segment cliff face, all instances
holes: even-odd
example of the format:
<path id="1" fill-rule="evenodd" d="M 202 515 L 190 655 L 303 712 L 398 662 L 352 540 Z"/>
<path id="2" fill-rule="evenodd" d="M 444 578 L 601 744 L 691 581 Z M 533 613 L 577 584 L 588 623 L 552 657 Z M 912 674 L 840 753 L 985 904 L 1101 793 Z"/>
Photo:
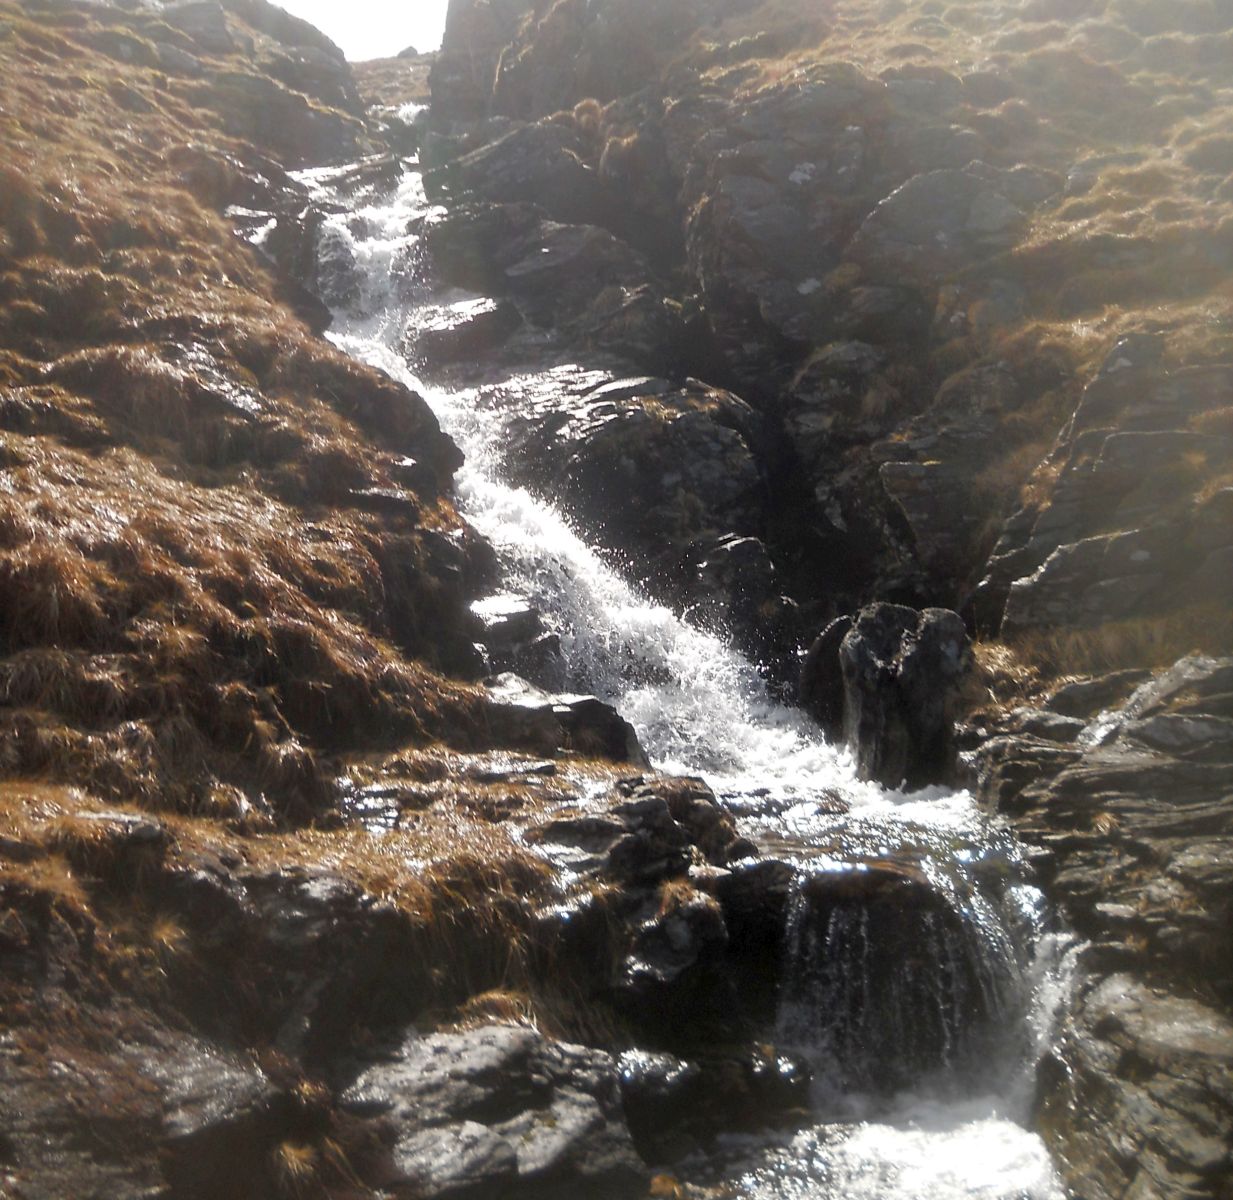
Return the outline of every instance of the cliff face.
<path id="1" fill-rule="evenodd" d="M 1227 1066 L 1233 974 L 1228 856 L 1233 837 L 1228 655 L 1233 648 L 1233 339 L 1233 18 L 1222 5 L 1109 2 L 763 4 L 730 0 L 655 6 L 632 1 L 484 4 L 456 0 L 433 76 L 433 117 L 422 138 L 429 185 L 451 210 L 425 233 L 440 278 L 500 296 L 517 314 L 483 341 L 490 362 L 525 357 L 529 330 L 557 332 L 552 354 L 604 360 L 632 379 L 591 394 L 526 403 L 531 485 L 569 494 L 589 532 L 632 571 L 695 612 L 719 612 L 764 658 L 874 599 L 959 608 L 976 635 L 981 687 L 963 733 L 974 786 L 1017 825 L 1059 910 L 1092 942 L 1063 1039 L 1041 1072 L 1041 1123 L 1079 1196 L 1222 1196 L 1229 1186 L 1233 1112 L 1219 1078 Z M 728 444 L 686 442 L 700 407 L 675 391 L 688 376 L 722 386 L 704 408 Z"/>
<path id="2" fill-rule="evenodd" d="M 1230 27 L 1218 8 L 1086 4 L 1063 15 L 1038 4 L 984 4 L 940 14 L 912 5 L 765 6 L 716 2 L 655 7 L 631 3 L 455 6 L 433 83 L 438 116 L 489 116 L 488 139 L 522 121 L 538 122 L 453 163 L 440 182 L 449 196 L 538 202 L 554 220 L 598 224 L 656 257 L 657 283 L 705 325 L 709 345 L 674 366 L 733 387 L 767 419 L 776 451 L 763 462 L 774 488 L 765 531 L 789 591 L 819 617 L 874 597 L 968 605 L 980 629 L 991 633 L 1152 617 L 1184 607 L 1220 607 L 1229 590 L 1228 547 L 1206 534 L 1228 478 L 1228 266 L 1233 248 L 1227 155 Z M 1135 530 L 1152 565 L 1134 569 L 1103 555 L 1112 537 Z M 1174 548 L 1166 565 L 1146 543 L 1156 536 Z M 1159 495 L 1142 491 L 1149 463 Z M 500 168 L 518 162 L 516 182 Z"/>

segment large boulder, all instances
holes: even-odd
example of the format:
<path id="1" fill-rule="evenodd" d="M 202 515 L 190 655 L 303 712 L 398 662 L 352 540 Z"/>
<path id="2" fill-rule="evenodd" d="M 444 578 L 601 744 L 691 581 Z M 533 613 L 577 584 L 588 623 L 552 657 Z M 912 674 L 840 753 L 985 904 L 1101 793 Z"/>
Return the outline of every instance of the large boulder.
<path id="1" fill-rule="evenodd" d="M 843 737 L 855 757 L 859 776 L 891 786 L 919 787 L 949 779 L 955 763 L 954 721 L 961 689 L 973 659 L 965 626 L 958 614 L 944 609 L 917 610 L 890 604 L 874 604 L 828 627 L 810 650 L 801 684 L 802 698 L 833 735 L 841 723 Z M 842 702 L 835 694 L 842 684 Z"/>
<path id="2" fill-rule="evenodd" d="M 596 171 L 584 159 L 585 150 L 574 127 L 553 121 L 518 126 L 501 137 L 425 174 L 425 186 L 430 195 L 504 202 L 531 202 L 539 205 L 555 219 L 568 222 L 602 223 L 603 191 Z"/>
<path id="3" fill-rule="evenodd" d="M 624 1196 L 634 1193 L 644 1181 L 645 1169 L 634 1148 L 623 1113 L 616 1064 L 608 1054 L 580 1046 L 551 1042 L 532 1029 L 494 1025 L 462 1032 L 408 1037 L 392 1060 L 369 1067 L 343 1096 L 343 1104 L 358 1115 L 385 1115 L 395 1129 L 390 1184 L 398 1195 L 428 1200 L 449 1197 L 483 1200 L 513 1197 L 559 1198 Z"/>

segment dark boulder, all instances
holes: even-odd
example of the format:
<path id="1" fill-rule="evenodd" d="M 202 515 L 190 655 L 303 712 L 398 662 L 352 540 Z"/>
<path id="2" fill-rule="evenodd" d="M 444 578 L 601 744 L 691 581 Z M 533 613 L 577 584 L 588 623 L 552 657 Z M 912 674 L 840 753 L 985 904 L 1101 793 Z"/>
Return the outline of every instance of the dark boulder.
<path id="1" fill-rule="evenodd" d="M 842 642 L 853 627 L 854 619 L 850 616 L 842 616 L 829 623 L 809 647 L 802 665 L 797 700 L 815 719 L 830 739 L 839 740 L 843 735 L 844 701 L 844 684 L 839 652 Z"/>
<path id="2" fill-rule="evenodd" d="M 496 140 L 427 173 L 424 182 L 430 196 L 449 195 L 454 198 L 508 203 L 529 202 L 539 205 L 556 220 L 580 223 L 602 223 L 604 191 L 595 170 L 583 159 L 584 148 L 572 127 L 550 121 L 518 126 Z"/>
<path id="3" fill-rule="evenodd" d="M 889 604 L 874 604 L 852 617 L 835 620 L 817 639 L 806 657 L 800 684 L 801 700 L 832 737 L 840 730 L 855 756 L 859 776 L 891 786 L 919 787 L 948 780 L 954 770 L 956 750 L 953 727 L 959 693 L 973 662 L 966 628 L 958 614 L 944 609 L 917 610 Z"/>

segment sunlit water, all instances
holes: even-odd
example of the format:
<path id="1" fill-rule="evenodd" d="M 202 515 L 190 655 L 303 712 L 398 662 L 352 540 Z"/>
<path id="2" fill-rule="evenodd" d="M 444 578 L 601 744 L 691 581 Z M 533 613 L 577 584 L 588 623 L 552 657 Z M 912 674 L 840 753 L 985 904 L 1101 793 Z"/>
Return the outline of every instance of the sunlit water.
<path id="1" fill-rule="evenodd" d="M 1057 1200 L 1062 1196 L 1041 1142 L 1019 1124 L 1026 1110 L 1034 1043 L 1044 1043 L 1065 973 L 1057 967 L 1063 948 L 1045 936 L 1040 896 L 1024 884 L 1001 889 L 993 906 L 976 881 L 982 870 L 1013 876 L 1019 869 L 1012 839 L 985 819 L 963 791 L 902 794 L 858 781 L 848 756 L 827 744 L 807 718 L 771 698 L 756 668 L 721 638 L 694 626 L 631 586 L 585 542 L 552 504 L 502 480 L 498 465 L 504 418 L 501 407 L 484 403 L 484 389 L 446 390 L 418 377 L 399 350 L 419 315 L 468 300 L 460 294 L 432 295 L 424 282 L 411 221 L 429 210 L 418 174 L 410 171 L 392 196 L 354 195 L 346 212 L 327 220 L 322 246 L 355 262 L 361 297 L 337 313 L 331 337 L 344 350 L 421 392 L 467 457 L 455 483 L 461 510 L 500 553 L 504 589 L 532 599 L 562 643 L 573 686 L 611 701 L 634 726 L 653 763 L 667 772 L 702 774 L 766 851 L 799 863 L 803 882 L 812 870 L 861 869 L 860 861 L 887 857 L 912 863 L 964 919 L 991 965 L 1015 991 L 1003 1016 L 1014 1027 L 1005 1041 L 1015 1065 L 992 1078 L 987 1095 L 963 1095 L 954 1079 L 920 1080 L 921 1091 L 879 1103 L 827 1087 L 828 1033 L 791 1016 L 801 990 L 785 984 L 780 1035 L 819 1069 L 818 1105 L 831 1118 L 785 1142 L 734 1140 L 694 1173 L 702 1181 L 735 1185 L 749 1197 L 818 1198 Z M 331 197 L 334 171 L 303 172 L 301 180 Z M 803 973 L 818 947 L 792 947 L 792 928 L 784 932 Z M 516 387 L 552 386 L 533 372 L 511 383 Z"/>

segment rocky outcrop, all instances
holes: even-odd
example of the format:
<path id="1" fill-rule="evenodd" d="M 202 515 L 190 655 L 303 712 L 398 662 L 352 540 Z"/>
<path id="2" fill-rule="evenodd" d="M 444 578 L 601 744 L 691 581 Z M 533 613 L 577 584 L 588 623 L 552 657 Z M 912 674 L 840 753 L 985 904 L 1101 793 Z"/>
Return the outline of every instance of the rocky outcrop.
<path id="1" fill-rule="evenodd" d="M 1069 529 L 1071 481 L 1098 450 L 1090 435 L 1072 469 L 1062 464 L 1087 424 L 1063 432 L 1099 353 L 1111 348 L 1075 337 L 1068 315 L 1107 301 L 1126 306 L 1115 334 L 1142 327 L 1151 298 L 1168 295 L 1181 304 L 1214 285 L 1215 275 L 1180 268 L 1184 244 L 1224 260 L 1218 216 L 1166 237 L 1115 230 L 1117 205 L 1092 199 L 1100 179 L 1112 197 L 1146 161 L 1144 154 L 1090 156 L 1085 138 L 1104 136 L 1103 114 L 1111 105 L 1151 123 L 1150 89 L 1133 80 L 1151 37 L 1170 39 L 1168 18 L 1152 33 L 1084 42 L 1092 63 L 1081 69 L 1033 9 L 1013 16 L 1007 46 L 1026 29 L 1022 62 L 1007 49 L 978 67 L 965 30 L 907 8 L 887 19 L 913 49 L 904 62 L 875 74 L 860 67 L 860 43 L 844 32 L 784 70 L 777 56 L 835 16 L 752 16 L 742 4 L 677 5 L 667 16 L 677 46 L 695 32 L 677 67 L 662 66 L 654 36 L 633 63 L 625 51 L 651 35 L 637 4 L 612 2 L 599 8 L 570 4 L 485 10 L 481 79 L 468 113 L 502 113 L 462 135 L 449 88 L 440 91 L 439 124 L 469 152 L 440 171 L 464 191 L 492 201 L 535 200 L 563 219 L 601 226 L 684 267 L 669 287 L 692 328 L 690 362 L 672 364 L 672 336 L 660 344 L 655 371 L 722 382 L 763 413 L 774 436 L 768 549 L 783 586 L 818 623 L 877 597 L 962 608 L 983 576 L 974 612 L 983 628 L 998 629 L 1012 584 L 1017 585 L 1007 631 L 1028 628 L 1066 607 L 1069 592 L 1093 588 L 1086 620 L 1115 619 L 1169 606 L 1184 589 L 1146 601 L 1150 571 L 1126 569 L 1117 554 L 1156 553 L 1148 545 L 1077 545 L 1110 531 L 1083 519 Z M 1221 350 L 1191 356 L 1182 309 L 1157 336 L 1177 345 L 1155 368 L 1163 392 L 1189 391 L 1158 431 L 1188 431 Z M 1180 442 L 1111 446 L 1129 476 L 1131 455 L 1194 477 L 1193 496 L 1208 504 L 1203 482 L 1223 479 L 1220 433 L 1199 467 Z M 1225 549 L 1177 528 L 1203 595 L 1226 585 Z M 1037 133 L 1065 96 L 1076 126 L 1047 147 Z M 1185 171 L 1157 184 L 1184 206 L 1207 185 Z M 1114 406 L 1104 423 L 1111 434 L 1147 432 L 1141 418 Z M 458 30 L 481 19 L 477 5 L 454 5 Z M 1189 35 L 1222 45 L 1219 23 Z M 446 37 L 447 58 L 460 54 L 464 39 Z M 1101 210 L 1081 233 L 1084 208 Z M 620 333 L 604 344 L 620 353 Z"/>
<path id="2" fill-rule="evenodd" d="M 842 737 L 854 755 L 859 775 L 891 787 L 916 787 L 949 780 L 954 773 L 956 754 L 954 727 L 964 683 L 973 666 L 969 639 L 961 617 L 945 609 L 928 609 L 920 612 L 897 605 L 870 605 L 854 617 L 835 620 L 810 647 L 801 675 L 801 699 L 832 737 Z"/>
<path id="3" fill-rule="evenodd" d="M 1032 846 L 1041 877 L 1069 920 L 1092 943 L 1082 961 L 1081 994 L 1042 1072 L 1042 1123 L 1068 1171 L 1093 1197 L 1215 1195 L 1228 1186 L 1233 1107 L 1224 1084 L 1229 1050 L 1227 1010 L 1233 995 L 1233 944 L 1229 937 L 1233 826 L 1229 795 L 1233 661 L 1190 658 L 1144 681 L 1130 672 L 1057 691 L 1042 713 L 1018 713 L 1009 720 L 1022 731 L 991 737 L 975 756 L 982 792 Z"/>
<path id="4" fill-rule="evenodd" d="M 1233 591 L 1233 557 L 1225 482 L 1233 466 L 1233 440 L 1206 425 L 1227 402 L 1233 371 L 1224 363 L 1184 369 L 1165 363 L 1166 341 L 1145 335 L 1120 340 L 1086 388 L 1065 436 L 1038 473 L 1043 497 L 1011 518 L 995 549 L 975 602 L 980 616 L 1009 633 L 1062 626 L 1091 626 L 1222 604 Z"/>

